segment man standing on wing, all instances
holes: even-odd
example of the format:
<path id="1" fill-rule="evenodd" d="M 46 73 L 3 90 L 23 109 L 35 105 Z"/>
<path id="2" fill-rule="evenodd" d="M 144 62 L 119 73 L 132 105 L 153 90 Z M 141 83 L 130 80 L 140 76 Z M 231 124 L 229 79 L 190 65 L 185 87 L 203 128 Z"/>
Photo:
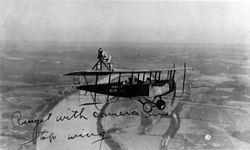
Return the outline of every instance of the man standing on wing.
<path id="1" fill-rule="evenodd" d="M 104 62 L 107 64 L 108 64 L 109 70 L 113 71 L 113 67 L 111 62 L 112 56 L 108 53 L 105 51 L 101 49 L 103 48 L 99 48 L 98 51 L 98 58 L 101 58 L 103 61 Z"/>

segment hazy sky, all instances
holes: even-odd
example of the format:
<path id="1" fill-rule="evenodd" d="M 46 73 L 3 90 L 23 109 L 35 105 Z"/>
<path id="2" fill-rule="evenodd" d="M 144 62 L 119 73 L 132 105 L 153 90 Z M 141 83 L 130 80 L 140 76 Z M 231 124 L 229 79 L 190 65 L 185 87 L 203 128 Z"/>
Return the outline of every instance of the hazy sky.
<path id="1" fill-rule="evenodd" d="M 189 1 L 124 1 L 96 1 L 70 0 L 66 1 L 60 0 L 1 0 L 0 15 L 0 40 L 35 41 L 103 41 L 136 42 L 150 42 L 203 43 L 244 43 L 250 40 L 250 4 L 244 1 L 238 2 L 230 2 L 226 1 L 222 2 L 214 1 L 210 2 L 198 1 L 193 2 Z"/>

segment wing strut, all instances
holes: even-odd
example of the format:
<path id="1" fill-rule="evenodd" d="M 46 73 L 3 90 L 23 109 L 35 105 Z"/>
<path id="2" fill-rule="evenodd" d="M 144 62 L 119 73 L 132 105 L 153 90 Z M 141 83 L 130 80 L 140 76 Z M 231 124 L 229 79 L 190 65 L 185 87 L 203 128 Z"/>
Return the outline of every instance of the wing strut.
<path id="1" fill-rule="evenodd" d="M 88 85 L 88 82 L 86 76 L 84 74 L 84 78 L 87 85 Z M 86 91 L 84 95 L 88 94 L 87 93 L 87 91 Z"/>
<path id="2" fill-rule="evenodd" d="M 161 72 L 159 70 L 158 80 L 160 80 L 161 76 Z"/>
<path id="3" fill-rule="evenodd" d="M 184 70 L 183 79 L 182 90 L 182 94 L 175 97 L 182 97 L 184 94 L 185 90 L 185 86 L 186 74 L 187 66 L 186 68 L 186 63 L 184 63 Z"/>
<path id="4" fill-rule="evenodd" d="M 118 84 L 117 92 L 118 94 L 119 95 L 120 83 L 121 77 L 121 73 L 119 73 Z M 119 97 L 118 95 L 118 99 Z"/>
<path id="5" fill-rule="evenodd" d="M 102 110 L 97 107 L 96 94 L 96 88 L 94 94 L 94 98 L 93 101 L 95 102 L 95 106 L 98 110 Z M 96 75 L 95 86 L 97 88 L 98 79 L 98 75 Z"/>
<path id="6" fill-rule="evenodd" d="M 173 63 L 173 67 L 174 69 L 173 73 L 172 78 L 174 81 L 176 71 L 175 68 L 175 63 Z"/>
<path id="7" fill-rule="evenodd" d="M 171 106 L 173 106 L 176 95 L 176 87 L 175 78 L 175 74 L 176 70 L 174 70 L 173 71 L 172 78 L 171 79 L 173 83 L 172 82 L 173 86 L 172 84 L 173 88 L 173 94 L 171 104 Z M 175 63 L 173 63 L 173 68 L 175 69 Z"/>
<path id="8" fill-rule="evenodd" d="M 169 80 L 170 72 L 170 70 L 166 71 L 168 72 L 167 75 L 167 80 Z"/>
<path id="9" fill-rule="evenodd" d="M 88 81 L 85 75 L 84 74 L 84 78 L 87 85 L 88 85 Z M 89 92 L 93 100 L 94 100 L 94 97 L 92 93 L 93 92 Z M 86 95 L 88 91 L 86 91 L 84 95 Z"/>
<path id="10" fill-rule="evenodd" d="M 186 63 L 184 63 L 184 71 L 183 82 L 183 86 L 182 93 L 184 93 L 185 84 L 186 72 Z"/>
<path id="11" fill-rule="evenodd" d="M 95 86 L 97 88 L 98 75 L 96 75 Z M 95 88 L 94 97 L 94 102 L 96 102 L 96 90 Z"/>
<path id="12" fill-rule="evenodd" d="M 143 83 L 145 79 L 145 73 L 143 73 Z"/>
<path id="13" fill-rule="evenodd" d="M 134 84 L 133 83 L 133 71 L 131 74 L 131 78 L 130 85 Z"/>
<path id="14" fill-rule="evenodd" d="M 87 85 L 88 85 L 88 81 L 85 75 L 84 74 L 84 78 Z M 92 93 L 93 92 L 89 92 L 93 100 L 94 102 L 94 97 Z M 84 95 L 86 95 L 88 91 L 86 91 Z"/>
<path id="15" fill-rule="evenodd" d="M 151 83 L 152 72 L 150 72 L 150 85 Z"/>
<path id="16" fill-rule="evenodd" d="M 109 78 L 108 83 L 110 87 L 111 78 L 111 74 L 109 74 Z M 107 94 L 107 102 L 106 100 L 107 104 L 109 104 L 109 96 L 111 95 Z"/>

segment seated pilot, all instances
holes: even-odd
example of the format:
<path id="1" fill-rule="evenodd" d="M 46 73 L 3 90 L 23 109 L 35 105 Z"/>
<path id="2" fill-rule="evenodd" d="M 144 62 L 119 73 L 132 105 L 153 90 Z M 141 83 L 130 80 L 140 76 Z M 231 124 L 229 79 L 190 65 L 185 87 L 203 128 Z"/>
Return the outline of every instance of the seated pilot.
<path id="1" fill-rule="evenodd" d="M 135 78 L 134 82 L 135 80 L 135 84 L 142 84 L 144 82 L 142 81 L 137 78 Z"/>
<path id="2" fill-rule="evenodd" d="M 133 82 L 132 78 L 130 76 L 128 79 L 128 84 L 132 84 Z"/>
<path id="3" fill-rule="evenodd" d="M 150 77 L 147 77 L 146 81 L 144 82 L 147 84 L 151 83 L 150 82 Z"/>
<path id="4" fill-rule="evenodd" d="M 123 85 L 129 84 L 128 83 L 128 81 L 126 79 L 123 83 Z"/>

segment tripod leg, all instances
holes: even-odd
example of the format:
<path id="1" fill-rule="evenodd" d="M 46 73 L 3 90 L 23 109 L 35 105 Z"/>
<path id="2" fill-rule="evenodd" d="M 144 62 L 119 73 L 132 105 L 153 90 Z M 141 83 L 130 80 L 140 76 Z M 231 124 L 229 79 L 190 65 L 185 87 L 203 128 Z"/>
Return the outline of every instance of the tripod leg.
<path id="1" fill-rule="evenodd" d="M 92 68 L 93 71 L 94 69 L 97 70 L 101 68 L 98 68 L 98 64 L 99 64 L 101 59 L 100 58 Z"/>
<path id="2" fill-rule="evenodd" d="M 171 106 L 173 106 L 176 95 L 176 87 L 174 87 L 173 95 L 171 103 Z"/>

